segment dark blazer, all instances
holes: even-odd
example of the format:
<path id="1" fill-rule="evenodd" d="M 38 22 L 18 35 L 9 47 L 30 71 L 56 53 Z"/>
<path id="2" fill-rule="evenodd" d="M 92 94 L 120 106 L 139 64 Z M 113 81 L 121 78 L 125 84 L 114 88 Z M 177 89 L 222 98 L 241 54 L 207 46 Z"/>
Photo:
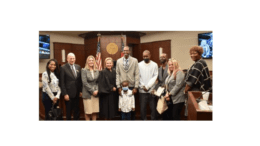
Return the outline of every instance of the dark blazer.
<path id="1" fill-rule="evenodd" d="M 76 79 L 74 76 L 71 69 L 69 64 L 67 63 L 61 67 L 60 76 L 60 81 L 61 91 L 63 96 L 67 94 L 69 95 L 69 98 L 75 98 L 81 91 L 82 93 L 82 88 L 81 71 L 81 67 L 79 65 L 75 64 L 74 64 L 76 71 L 77 75 Z"/>
<path id="2" fill-rule="evenodd" d="M 163 76 L 162 73 L 162 65 L 158 70 L 158 82 L 155 87 L 155 91 L 156 90 L 161 86 L 164 86 L 165 85 L 165 81 L 168 75 L 167 70 L 168 72 L 168 64 L 167 64 L 164 71 Z"/>

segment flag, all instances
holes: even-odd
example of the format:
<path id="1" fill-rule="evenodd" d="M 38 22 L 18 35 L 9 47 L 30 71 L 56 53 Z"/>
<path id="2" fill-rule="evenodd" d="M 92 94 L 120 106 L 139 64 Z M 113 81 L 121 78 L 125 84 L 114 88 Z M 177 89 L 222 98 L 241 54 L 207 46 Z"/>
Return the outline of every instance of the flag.
<path id="1" fill-rule="evenodd" d="M 124 46 L 123 37 L 121 37 L 121 57 L 125 56 L 124 55 L 123 52 Z"/>
<path id="2" fill-rule="evenodd" d="M 101 71 L 102 69 L 102 63 L 101 54 L 100 45 L 100 41 L 99 40 L 101 39 L 98 38 L 97 50 L 96 57 L 96 62 L 98 70 Z"/>

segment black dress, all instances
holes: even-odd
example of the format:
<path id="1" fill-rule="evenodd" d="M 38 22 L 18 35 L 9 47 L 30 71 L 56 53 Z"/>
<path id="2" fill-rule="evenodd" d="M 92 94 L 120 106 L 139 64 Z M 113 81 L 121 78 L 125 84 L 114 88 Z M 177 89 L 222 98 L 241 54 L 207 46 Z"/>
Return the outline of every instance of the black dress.
<path id="1" fill-rule="evenodd" d="M 113 87 L 116 87 L 116 73 L 114 69 L 112 69 L 112 71 L 107 70 L 109 69 L 105 69 L 101 71 L 99 77 L 99 91 L 100 111 L 100 117 L 103 118 L 111 119 L 115 117 L 117 113 L 118 104 L 116 99 L 118 98 L 116 92 L 117 91 L 112 91 Z"/>

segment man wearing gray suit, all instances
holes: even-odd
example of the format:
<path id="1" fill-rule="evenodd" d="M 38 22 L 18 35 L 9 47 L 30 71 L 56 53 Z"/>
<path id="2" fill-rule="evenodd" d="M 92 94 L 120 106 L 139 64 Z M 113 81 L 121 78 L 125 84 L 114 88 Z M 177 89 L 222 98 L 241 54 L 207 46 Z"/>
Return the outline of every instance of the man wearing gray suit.
<path id="1" fill-rule="evenodd" d="M 139 80 L 140 78 L 139 73 L 138 60 L 135 58 L 130 56 L 129 53 L 129 47 L 127 46 L 125 46 L 123 50 L 123 52 L 124 56 L 118 59 L 116 65 L 116 85 L 118 89 L 119 94 L 121 95 L 122 87 L 121 88 L 121 83 L 126 80 L 130 81 L 129 82 L 129 89 L 133 91 L 131 92 L 136 95 L 139 84 Z M 132 112 L 132 120 L 135 120 L 135 112 Z"/>
<path id="2" fill-rule="evenodd" d="M 155 87 L 155 91 L 156 90 L 161 86 L 164 86 L 165 84 L 165 79 L 166 79 L 168 75 L 167 70 L 168 72 L 168 66 L 167 59 L 168 61 L 167 55 L 166 53 L 162 53 L 160 56 L 160 61 L 161 65 L 159 69 L 158 70 L 158 82 Z"/>

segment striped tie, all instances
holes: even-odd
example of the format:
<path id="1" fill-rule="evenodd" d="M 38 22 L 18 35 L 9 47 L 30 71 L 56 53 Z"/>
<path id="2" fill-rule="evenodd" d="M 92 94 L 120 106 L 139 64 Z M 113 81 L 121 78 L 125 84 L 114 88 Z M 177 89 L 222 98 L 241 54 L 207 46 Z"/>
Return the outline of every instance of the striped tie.
<path id="1" fill-rule="evenodd" d="M 74 69 L 73 65 L 71 65 L 71 68 L 74 76 L 76 79 L 77 76 Z"/>

